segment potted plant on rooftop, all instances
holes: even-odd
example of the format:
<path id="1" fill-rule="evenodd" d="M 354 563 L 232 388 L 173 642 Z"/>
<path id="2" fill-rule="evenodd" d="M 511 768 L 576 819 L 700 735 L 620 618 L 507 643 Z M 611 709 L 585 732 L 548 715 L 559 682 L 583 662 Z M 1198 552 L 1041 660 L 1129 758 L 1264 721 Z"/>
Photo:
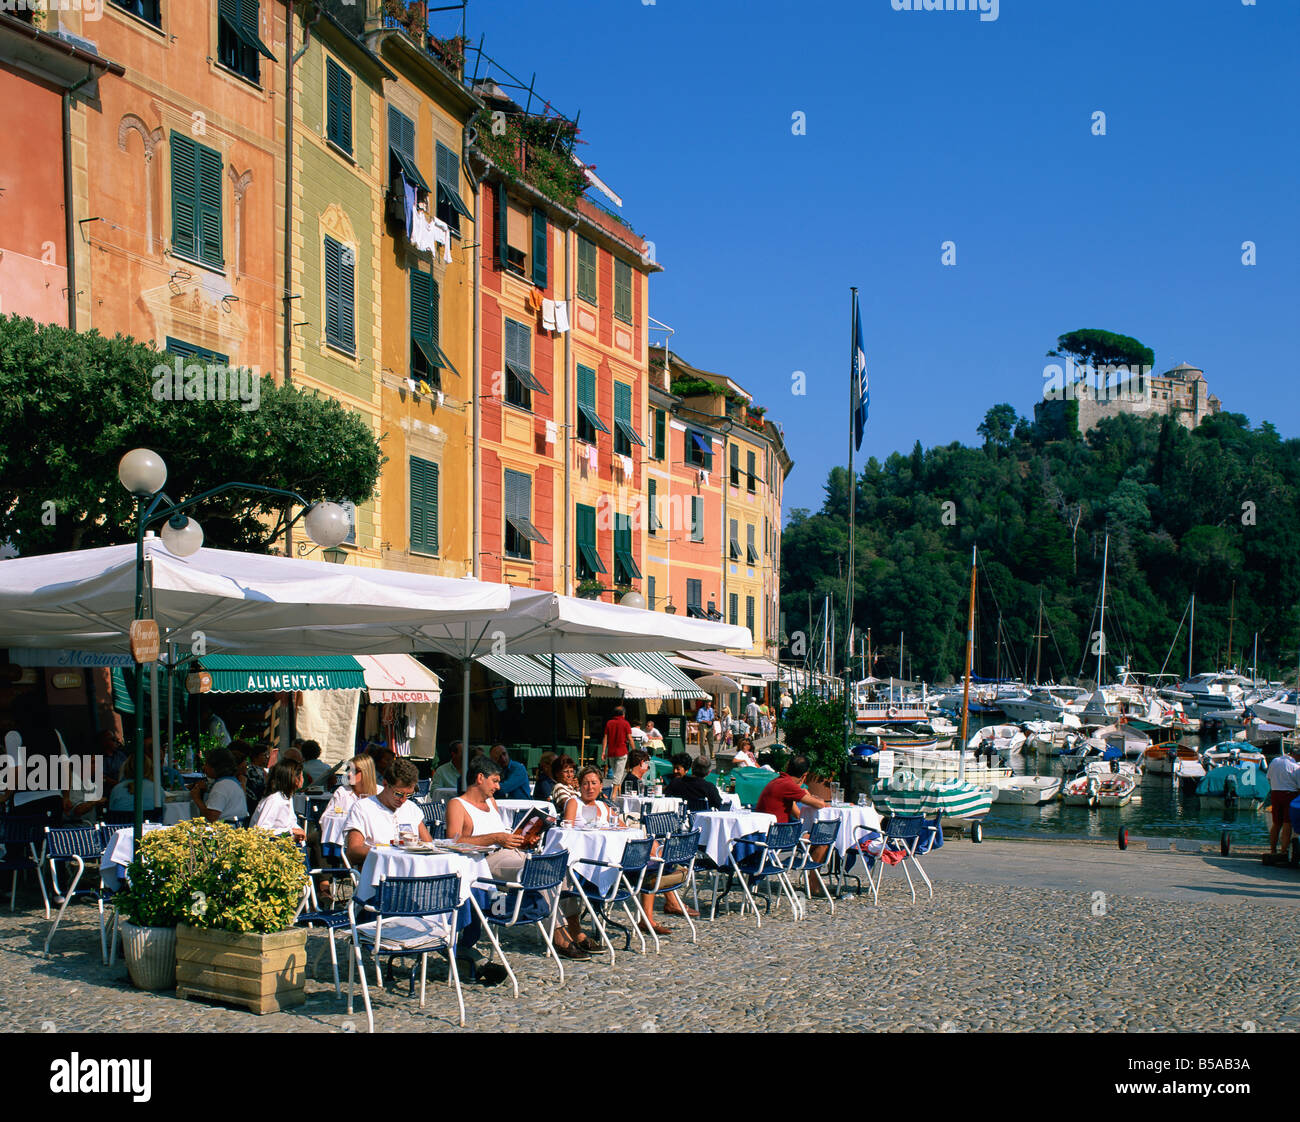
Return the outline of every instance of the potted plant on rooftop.
<path id="1" fill-rule="evenodd" d="M 810 768 L 805 783 L 810 793 L 820 798 L 830 799 L 831 785 L 841 782 L 849 758 L 844 742 L 845 716 L 843 699 L 823 698 L 807 691 L 797 697 L 781 722 L 786 747 L 791 754 L 801 754 L 809 758 Z"/>

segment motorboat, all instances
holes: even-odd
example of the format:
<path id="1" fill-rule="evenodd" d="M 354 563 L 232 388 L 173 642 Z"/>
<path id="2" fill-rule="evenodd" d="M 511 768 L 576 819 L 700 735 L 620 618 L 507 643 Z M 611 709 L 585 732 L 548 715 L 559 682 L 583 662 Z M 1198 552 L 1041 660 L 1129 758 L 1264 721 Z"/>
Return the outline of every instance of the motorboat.
<path id="1" fill-rule="evenodd" d="M 1140 759 L 1151 745 L 1153 739 L 1144 732 L 1125 721 L 1096 730 L 1094 736 L 1109 745 L 1119 748 L 1123 759 Z"/>
<path id="2" fill-rule="evenodd" d="M 1081 724 L 1077 716 L 1066 713 L 1060 722 L 1046 721 L 1029 721 L 1023 726 L 1027 736 L 1025 752 L 1041 752 L 1053 757 L 1074 750 L 1074 745 L 1082 738 L 1079 731 Z"/>
<path id="3" fill-rule="evenodd" d="M 1211 673 L 1199 673 L 1181 683 L 1174 698 L 1182 701 L 1184 710 L 1190 715 L 1203 719 L 1222 720 L 1232 716 L 1240 716 L 1244 711 L 1246 702 L 1245 687 L 1250 685 L 1250 681 L 1235 673 Z"/>
<path id="4" fill-rule="evenodd" d="M 1136 788 L 1136 781 L 1132 774 L 1121 772 L 1101 776 L 1098 792 L 1098 805 L 1105 807 L 1121 807 L 1130 803 Z"/>
<path id="5" fill-rule="evenodd" d="M 1248 809 L 1263 806 L 1269 801 L 1270 788 L 1265 769 L 1254 761 L 1244 762 L 1238 758 L 1211 768 L 1196 787 L 1196 794 L 1201 801 L 1213 806 L 1235 807 Z"/>
<path id="6" fill-rule="evenodd" d="M 1100 788 L 1100 778 L 1086 771 L 1064 782 L 1061 788 L 1062 802 L 1068 806 L 1097 807 Z"/>
<path id="7" fill-rule="evenodd" d="M 991 762 L 992 752 L 996 752 L 999 758 L 1005 761 L 1022 750 L 1027 740 L 1027 736 L 1017 725 L 1006 724 L 987 726 L 979 730 L 970 739 L 967 746 L 978 758 L 982 755 L 988 756 Z"/>
<path id="8" fill-rule="evenodd" d="M 994 790 L 994 801 L 1000 804 L 1027 805 L 1038 805 L 1052 801 L 1060 793 L 1062 782 L 1061 777 L 1053 776 L 1014 776 L 1001 784 Z"/>
<path id="9" fill-rule="evenodd" d="M 1080 703 L 1087 695 L 1087 691 L 1078 687 L 1064 686 L 1044 686 L 1033 689 L 1026 697 L 1004 697 L 1001 702 L 1003 712 L 1009 717 L 1022 723 L 1032 721 L 1060 721 L 1063 715 L 1082 707 Z"/>
<path id="10" fill-rule="evenodd" d="M 1271 724 L 1290 729 L 1297 729 L 1297 715 L 1300 711 L 1300 690 L 1281 690 L 1266 699 L 1255 702 L 1250 706 L 1255 716 Z"/>

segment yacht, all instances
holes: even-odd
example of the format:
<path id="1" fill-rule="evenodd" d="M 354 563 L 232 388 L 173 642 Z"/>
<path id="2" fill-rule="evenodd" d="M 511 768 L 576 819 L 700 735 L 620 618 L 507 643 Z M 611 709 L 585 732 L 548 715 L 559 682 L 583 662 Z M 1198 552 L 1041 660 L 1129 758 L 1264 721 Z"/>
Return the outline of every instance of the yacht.
<path id="1" fill-rule="evenodd" d="M 1001 704 L 1002 710 L 1012 720 L 1022 723 L 1030 721 L 1059 721 L 1065 712 L 1077 712 L 1078 708 L 1070 709 L 1087 696 L 1087 691 L 1078 687 L 1064 686 L 1044 686 L 1035 688 L 1025 697 L 1003 697 Z"/>
<path id="2" fill-rule="evenodd" d="M 1296 690 L 1282 690 L 1265 699 L 1254 702 L 1251 707 L 1256 717 L 1271 724 L 1287 728 L 1297 728 L 1297 715 L 1300 710 L 1300 689 Z"/>

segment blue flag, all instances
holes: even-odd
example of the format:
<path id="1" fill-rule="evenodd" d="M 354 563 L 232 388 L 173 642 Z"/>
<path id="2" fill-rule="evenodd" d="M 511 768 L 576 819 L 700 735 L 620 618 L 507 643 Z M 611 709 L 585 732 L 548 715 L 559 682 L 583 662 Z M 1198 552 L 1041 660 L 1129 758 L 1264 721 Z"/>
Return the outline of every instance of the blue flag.
<path id="1" fill-rule="evenodd" d="M 854 328 L 856 341 L 852 377 L 852 393 L 855 404 L 853 410 L 855 449 L 860 451 L 869 409 L 869 396 L 868 377 L 860 316 L 855 304 L 854 315 Z"/>

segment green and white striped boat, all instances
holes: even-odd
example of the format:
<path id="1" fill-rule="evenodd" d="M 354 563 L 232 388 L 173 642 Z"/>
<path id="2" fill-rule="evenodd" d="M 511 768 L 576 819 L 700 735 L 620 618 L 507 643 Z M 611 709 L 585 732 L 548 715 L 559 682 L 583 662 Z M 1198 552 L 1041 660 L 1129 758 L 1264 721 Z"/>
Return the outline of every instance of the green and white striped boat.
<path id="1" fill-rule="evenodd" d="M 892 813 L 902 815 L 916 814 L 929 815 L 940 814 L 944 820 L 959 822 L 981 817 L 989 812 L 993 799 L 993 792 L 989 789 L 958 781 L 928 782 L 919 779 L 910 771 L 898 771 L 890 778 L 880 781 L 872 793 L 873 803 L 885 807 Z"/>

